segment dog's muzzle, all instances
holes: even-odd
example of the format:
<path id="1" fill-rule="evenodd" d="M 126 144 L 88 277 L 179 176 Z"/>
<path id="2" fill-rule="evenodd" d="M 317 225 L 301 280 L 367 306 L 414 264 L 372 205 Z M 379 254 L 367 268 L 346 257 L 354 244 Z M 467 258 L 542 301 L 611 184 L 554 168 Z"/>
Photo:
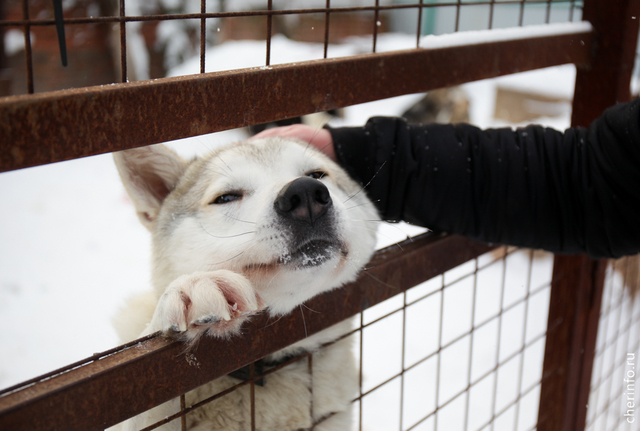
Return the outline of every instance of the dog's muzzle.
<path id="1" fill-rule="evenodd" d="M 295 267 L 307 267 L 319 266 L 338 255 L 347 256 L 346 248 L 337 236 L 332 200 L 328 188 L 320 181 L 307 177 L 301 177 L 290 182 L 281 189 L 274 202 L 274 208 L 282 228 L 287 234 L 287 251 L 279 258 L 279 263 L 289 264 Z"/>

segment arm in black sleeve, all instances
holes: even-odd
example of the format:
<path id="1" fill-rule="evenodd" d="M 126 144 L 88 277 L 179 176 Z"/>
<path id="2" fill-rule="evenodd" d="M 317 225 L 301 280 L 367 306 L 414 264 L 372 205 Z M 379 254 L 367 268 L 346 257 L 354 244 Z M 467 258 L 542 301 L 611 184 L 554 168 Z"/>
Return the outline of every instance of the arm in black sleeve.
<path id="1" fill-rule="evenodd" d="M 520 129 L 489 129 L 484 131 L 469 125 L 408 125 L 399 118 L 373 118 L 362 128 L 330 129 L 339 161 L 349 173 L 363 184 L 385 220 L 402 220 L 438 231 L 460 234 L 484 242 L 540 248 L 559 253 L 588 253 L 594 257 L 616 257 L 640 252 L 640 99 L 628 104 L 621 104 L 609 109 L 588 128 L 571 128 L 564 133 L 535 125 Z"/>

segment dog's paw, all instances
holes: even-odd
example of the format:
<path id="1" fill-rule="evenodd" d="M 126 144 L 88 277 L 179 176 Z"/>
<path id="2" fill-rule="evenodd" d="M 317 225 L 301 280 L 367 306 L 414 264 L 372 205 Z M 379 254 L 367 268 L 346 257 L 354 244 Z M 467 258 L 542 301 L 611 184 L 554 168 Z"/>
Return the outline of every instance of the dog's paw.
<path id="1" fill-rule="evenodd" d="M 188 340 L 193 340 L 206 333 L 214 336 L 225 337 L 238 331 L 246 318 L 255 313 L 261 308 L 261 303 L 250 283 L 244 276 L 225 270 L 219 270 L 210 272 L 199 272 L 179 277 L 169 285 L 159 300 L 147 332 L 151 333 L 161 331 L 168 336 L 179 336 Z"/>

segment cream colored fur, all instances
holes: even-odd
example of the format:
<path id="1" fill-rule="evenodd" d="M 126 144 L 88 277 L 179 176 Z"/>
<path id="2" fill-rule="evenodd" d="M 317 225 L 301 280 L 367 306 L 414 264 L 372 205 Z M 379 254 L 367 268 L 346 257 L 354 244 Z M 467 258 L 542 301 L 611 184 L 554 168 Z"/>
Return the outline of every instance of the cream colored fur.
<path id="1" fill-rule="evenodd" d="M 159 331 L 187 342 L 206 336 L 226 338 L 237 336 L 242 323 L 258 312 L 268 313 L 275 318 L 296 309 L 308 299 L 353 280 L 371 256 L 375 244 L 376 212 L 363 190 L 333 162 L 305 144 L 281 138 L 270 138 L 231 145 L 192 162 L 186 162 L 164 146 L 145 147 L 114 154 L 116 164 L 142 224 L 150 230 L 153 240 L 153 290 L 133 298 L 124 306 L 114 322 L 123 342 Z M 357 375 L 349 339 L 345 339 L 314 353 L 311 375 L 306 360 L 298 361 L 267 377 L 265 387 L 255 386 L 257 430 L 266 431 L 291 431 L 310 427 L 318 419 L 331 415 L 314 429 L 322 431 L 349 429 L 351 400 L 357 395 Z M 310 235 L 333 239 L 325 249 L 315 249 L 307 255 L 286 223 L 274 208 L 274 202 L 287 185 L 308 175 L 326 186 L 331 198 L 324 230 L 316 232 L 310 227 Z M 246 386 L 192 412 L 187 418 L 189 430 L 250 430 L 249 394 Z M 351 322 L 343 322 L 271 355 L 271 360 L 303 348 L 312 351 L 350 331 Z M 139 429 L 178 411 L 178 401 L 174 400 L 130 420 L 122 425 L 125 430 Z M 187 394 L 189 405 L 238 383 L 236 379 L 224 376 Z M 159 428 L 165 430 L 179 430 L 179 420 Z M 204 357 L 193 357 L 193 361 L 207 361 Z"/>

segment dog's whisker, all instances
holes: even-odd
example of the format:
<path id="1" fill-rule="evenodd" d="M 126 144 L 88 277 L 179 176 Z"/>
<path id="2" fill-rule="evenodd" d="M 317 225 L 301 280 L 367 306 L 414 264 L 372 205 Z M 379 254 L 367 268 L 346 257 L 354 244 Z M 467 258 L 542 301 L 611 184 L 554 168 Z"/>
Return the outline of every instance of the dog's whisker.
<path id="1" fill-rule="evenodd" d="M 225 213 L 224 214 L 225 216 L 233 220 L 238 221 L 240 222 L 249 224 L 256 225 L 256 222 L 247 221 L 245 220 L 239 219 L 230 215 L 231 214 Z"/>
<path id="2" fill-rule="evenodd" d="M 244 254 L 246 250 L 244 250 L 234 256 L 226 260 L 221 261 L 211 264 L 211 267 L 214 267 L 231 261 L 239 257 L 243 254 Z"/>
<path id="3" fill-rule="evenodd" d="M 372 228 L 368 227 L 358 224 L 354 224 L 353 227 L 356 228 L 364 229 L 369 231 L 376 232 L 378 231 L 377 228 Z"/>
<path id="4" fill-rule="evenodd" d="M 305 145 L 305 150 L 302 155 L 306 155 L 306 152 L 308 148 L 314 147 L 311 143 L 315 137 L 316 137 L 320 130 L 320 128 L 318 128 L 318 130 L 317 128 L 309 141 L 308 140 L 306 147 Z M 320 150 L 324 149 L 326 146 L 321 149 Z"/>
<path id="5" fill-rule="evenodd" d="M 369 181 L 369 182 L 362 187 L 355 193 L 347 198 L 343 203 L 347 202 L 357 195 L 369 186 L 373 180 L 378 175 L 382 168 L 386 165 L 386 161 L 384 161 L 380 167 Z"/>
<path id="6" fill-rule="evenodd" d="M 276 273 L 269 281 L 267 284 L 267 287 L 270 287 L 271 285 L 271 284 L 277 276 L 278 274 Z"/>
<path id="7" fill-rule="evenodd" d="M 303 323 L 305 334 L 305 338 L 309 337 L 308 336 L 307 330 L 305 317 L 304 315 L 304 311 L 300 305 L 299 308 L 301 312 Z"/>
<path id="8" fill-rule="evenodd" d="M 368 205 L 368 202 L 364 202 L 359 204 L 351 206 L 352 207 L 345 208 L 346 211 L 348 211 L 352 209 L 366 205 Z M 372 201 L 372 203 L 378 202 L 381 200 L 379 199 L 375 201 Z"/>
<path id="9" fill-rule="evenodd" d="M 230 178 L 231 178 L 230 174 L 227 173 L 221 170 L 218 170 L 211 166 L 209 166 L 208 169 L 212 172 L 223 177 Z"/>
<path id="10" fill-rule="evenodd" d="M 406 236 L 408 240 L 413 241 L 413 238 L 404 231 L 397 226 L 396 227 L 396 223 L 390 223 L 385 220 L 373 219 L 355 219 L 351 218 L 350 220 L 356 222 L 366 222 L 381 223 L 385 223 L 397 230 L 399 231 Z"/>
<path id="11" fill-rule="evenodd" d="M 385 282 L 381 280 L 380 279 L 369 272 L 367 271 L 371 268 L 364 267 L 366 268 L 361 268 L 361 269 L 360 272 L 368 276 L 381 284 L 385 286 L 393 289 L 397 289 L 396 287 Z M 358 269 L 360 269 L 360 268 L 348 260 L 345 262 L 352 267 Z"/>
<path id="12" fill-rule="evenodd" d="M 356 224 L 352 227 L 354 227 L 374 232 L 390 240 L 392 240 L 396 241 L 396 239 L 388 235 L 384 234 L 377 229 L 368 228 L 368 227 Z M 400 250 L 404 250 L 401 245 L 397 242 L 393 244 L 393 245 L 397 246 Z M 406 237 L 411 241 L 413 241 L 414 240 L 410 237 Z"/>
<path id="13" fill-rule="evenodd" d="M 230 262 L 236 259 L 242 255 L 250 251 L 258 245 L 255 242 L 246 247 L 244 245 L 253 241 L 253 239 L 250 239 L 239 246 L 244 249 L 234 256 L 226 260 L 214 263 L 209 265 L 210 270 L 216 269 L 216 267 L 222 264 Z M 237 269 L 240 273 L 241 266 L 236 262 L 231 262 L 232 269 Z"/>
<path id="14" fill-rule="evenodd" d="M 228 169 L 229 171 L 229 176 L 233 171 L 233 170 L 224 160 L 219 153 L 217 156 Z"/>
<path id="15" fill-rule="evenodd" d="M 333 143 L 331 142 L 325 145 L 320 148 L 318 148 L 320 152 L 324 153 L 324 149 L 325 149 L 331 145 L 333 145 Z"/>
<path id="16" fill-rule="evenodd" d="M 263 329 L 265 329 L 279 322 L 285 315 L 280 315 L 277 320 L 276 320 L 273 322 L 267 324 Z"/>
<path id="17" fill-rule="evenodd" d="M 321 313 L 312 309 L 305 304 L 303 303 L 299 305 L 307 309 L 312 312 L 317 314 L 321 314 Z"/>
<path id="18" fill-rule="evenodd" d="M 241 236 L 243 236 L 249 234 L 256 233 L 256 231 L 249 231 L 238 234 L 225 236 L 221 236 L 215 235 L 207 231 L 204 227 L 200 221 L 198 221 L 198 223 L 203 231 L 207 234 L 212 237 L 221 239 L 234 238 Z"/>
<path id="19" fill-rule="evenodd" d="M 389 223 L 385 220 L 373 219 L 354 219 L 352 218 L 349 220 L 354 221 L 370 222 L 383 223 Z M 388 224 L 392 224 L 394 223 L 390 223 Z"/>

